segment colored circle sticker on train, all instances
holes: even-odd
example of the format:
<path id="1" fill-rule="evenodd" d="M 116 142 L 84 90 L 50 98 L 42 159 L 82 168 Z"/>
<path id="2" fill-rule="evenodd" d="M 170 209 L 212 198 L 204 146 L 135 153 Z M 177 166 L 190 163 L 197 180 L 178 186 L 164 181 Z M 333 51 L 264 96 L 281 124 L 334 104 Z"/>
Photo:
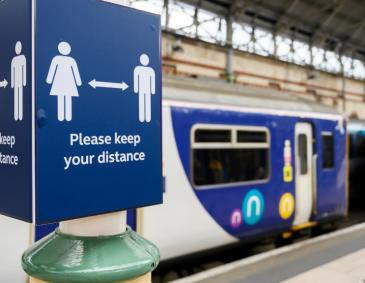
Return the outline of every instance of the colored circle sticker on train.
<path id="1" fill-rule="evenodd" d="M 230 220 L 231 227 L 235 229 L 239 227 L 242 223 L 242 211 L 240 209 L 236 209 L 232 212 Z"/>
<path id="2" fill-rule="evenodd" d="M 295 208 L 295 204 L 293 195 L 290 193 L 287 193 L 283 194 L 280 200 L 279 207 L 279 213 L 281 217 L 281 218 L 285 220 L 290 218 L 293 214 Z"/>
<path id="3" fill-rule="evenodd" d="M 264 213 L 265 205 L 265 204 L 263 196 L 259 190 L 253 189 L 248 192 L 244 199 L 242 208 L 243 216 L 244 221 L 249 225 L 254 225 L 258 223 L 262 218 Z"/>

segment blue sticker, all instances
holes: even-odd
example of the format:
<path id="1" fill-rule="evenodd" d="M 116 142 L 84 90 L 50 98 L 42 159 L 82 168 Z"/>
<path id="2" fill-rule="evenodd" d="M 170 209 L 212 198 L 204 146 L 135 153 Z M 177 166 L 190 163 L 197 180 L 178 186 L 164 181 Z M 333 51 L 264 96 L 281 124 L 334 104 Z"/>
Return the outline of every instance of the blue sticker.
<path id="1" fill-rule="evenodd" d="M 261 220 L 264 213 L 265 205 L 264 199 L 262 194 L 258 190 L 254 189 L 250 191 L 249 191 L 245 197 L 242 207 L 244 221 L 249 225 L 255 225 Z"/>

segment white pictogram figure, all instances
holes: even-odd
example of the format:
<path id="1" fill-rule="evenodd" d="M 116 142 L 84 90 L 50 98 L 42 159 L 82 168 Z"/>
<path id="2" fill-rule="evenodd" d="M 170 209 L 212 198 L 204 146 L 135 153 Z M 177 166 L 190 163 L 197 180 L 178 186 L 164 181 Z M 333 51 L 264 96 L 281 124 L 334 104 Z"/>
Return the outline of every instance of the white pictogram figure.
<path id="1" fill-rule="evenodd" d="M 134 92 L 139 95 L 139 122 L 151 122 L 151 95 L 155 95 L 155 74 L 154 70 L 150 67 L 148 67 L 149 61 L 149 57 L 145 54 L 140 55 L 140 62 L 143 66 L 137 66 L 134 70 Z"/>
<path id="2" fill-rule="evenodd" d="M 14 117 L 15 121 L 22 120 L 23 118 L 23 88 L 26 87 L 27 82 L 26 61 L 26 57 L 23 55 L 21 55 L 22 49 L 22 44 L 19 40 L 15 46 L 15 50 L 16 56 L 12 59 L 11 66 L 11 86 L 14 90 Z"/>
<path id="3" fill-rule="evenodd" d="M 66 42 L 61 42 L 58 46 L 58 50 L 61 55 L 58 55 L 53 58 L 46 81 L 48 84 L 52 84 L 50 95 L 58 97 L 58 120 L 61 121 L 72 121 L 72 97 L 79 97 L 78 89 L 77 87 L 82 85 L 80 74 L 78 68 L 77 63 L 72 57 L 68 56 L 71 52 L 71 46 Z"/>

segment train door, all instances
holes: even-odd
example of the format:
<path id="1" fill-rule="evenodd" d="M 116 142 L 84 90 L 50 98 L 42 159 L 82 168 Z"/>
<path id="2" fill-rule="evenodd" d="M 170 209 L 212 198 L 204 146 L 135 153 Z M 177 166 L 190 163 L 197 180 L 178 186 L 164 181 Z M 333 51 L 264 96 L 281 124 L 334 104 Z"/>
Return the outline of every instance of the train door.
<path id="1" fill-rule="evenodd" d="M 294 225 L 297 225 L 305 223 L 309 221 L 312 213 L 313 205 L 313 187 L 312 178 L 313 180 L 312 161 L 313 150 L 312 143 L 312 128 L 310 124 L 306 123 L 297 123 L 295 127 L 295 147 L 296 177 L 296 212 L 295 216 Z"/>

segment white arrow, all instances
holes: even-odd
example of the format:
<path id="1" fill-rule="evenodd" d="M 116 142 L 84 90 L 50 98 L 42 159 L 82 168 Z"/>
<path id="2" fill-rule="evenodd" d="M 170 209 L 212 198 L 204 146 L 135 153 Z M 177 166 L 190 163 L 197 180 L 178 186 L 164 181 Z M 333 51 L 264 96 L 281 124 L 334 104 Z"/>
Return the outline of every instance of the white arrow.
<path id="1" fill-rule="evenodd" d="M 7 80 L 5 79 L 2 81 L 0 81 L 0 88 L 6 88 L 8 84 Z"/>
<path id="2" fill-rule="evenodd" d="M 96 79 L 95 79 L 91 81 L 90 80 L 89 84 L 92 88 L 96 89 L 97 88 L 105 88 L 122 89 L 124 92 L 129 86 L 124 82 L 120 83 L 102 82 L 96 81 Z"/>

